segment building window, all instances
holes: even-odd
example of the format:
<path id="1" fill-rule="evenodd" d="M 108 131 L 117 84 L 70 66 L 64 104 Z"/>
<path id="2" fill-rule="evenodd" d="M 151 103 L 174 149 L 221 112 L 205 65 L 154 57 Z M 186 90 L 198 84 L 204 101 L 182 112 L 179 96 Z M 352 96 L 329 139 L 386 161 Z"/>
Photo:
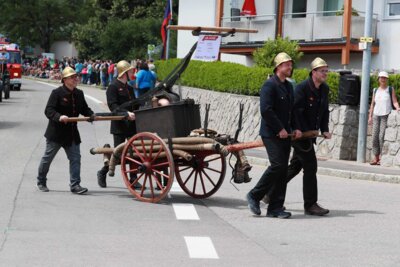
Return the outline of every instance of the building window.
<path id="1" fill-rule="evenodd" d="M 337 13 L 332 11 L 337 11 L 342 9 L 344 6 L 344 0 L 325 0 L 324 3 L 324 7 L 323 11 L 327 13 L 324 13 L 324 16 L 335 16 L 336 14 Z"/>
<path id="2" fill-rule="evenodd" d="M 307 0 L 295 0 L 297 1 L 293 1 L 292 12 L 293 13 L 301 13 L 299 14 L 293 14 L 292 18 L 306 17 L 307 7 Z"/>
<path id="3" fill-rule="evenodd" d="M 391 17 L 395 16 L 400 17 L 400 1 L 388 1 L 387 5 L 388 11 L 388 16 Z"/>

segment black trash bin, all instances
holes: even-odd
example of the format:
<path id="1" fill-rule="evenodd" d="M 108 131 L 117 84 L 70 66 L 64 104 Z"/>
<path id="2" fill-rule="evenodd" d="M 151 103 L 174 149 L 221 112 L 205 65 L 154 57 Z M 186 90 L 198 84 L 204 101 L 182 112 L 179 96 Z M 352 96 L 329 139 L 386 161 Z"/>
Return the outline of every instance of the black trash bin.
<path id="1" fill-rule="evenodd" d="M 340 105 L 348 105 L 355 106 L 359 105 L 360 99 L 361 85 L 360 78 L 359 76 L 354 74 L 353 75 L 351 71 L 341 71 L 340 74 L 339 86 L 338 103 Z"/>

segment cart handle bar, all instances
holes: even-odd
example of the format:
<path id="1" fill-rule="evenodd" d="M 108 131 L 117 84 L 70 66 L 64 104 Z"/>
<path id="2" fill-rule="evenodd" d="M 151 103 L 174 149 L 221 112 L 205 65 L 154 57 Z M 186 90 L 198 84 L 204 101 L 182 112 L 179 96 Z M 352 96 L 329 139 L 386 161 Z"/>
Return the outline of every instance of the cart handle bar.
<path id="1" fill-rule="evenodd" d="M 126 119 L 126 116 L 95 116 L 94 119 L 94 121 L 113 121 L 122 120 Z M 90 119 L 90 117 L 71 117 L 65 120 L 68 122 L 76 122 L 89 121 Z"/>

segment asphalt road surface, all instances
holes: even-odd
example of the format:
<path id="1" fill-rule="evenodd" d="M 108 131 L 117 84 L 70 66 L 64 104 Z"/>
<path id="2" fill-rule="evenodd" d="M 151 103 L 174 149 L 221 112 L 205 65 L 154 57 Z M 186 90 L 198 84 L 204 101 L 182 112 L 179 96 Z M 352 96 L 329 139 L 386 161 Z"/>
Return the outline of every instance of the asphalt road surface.
<path id="1" fill-rule="evenodd" d="M 168 198 L 157 204 L 144 203 L 137 200 L 126 189 L 119 172 L 112 178 L 108 178 L 108 188 L 101 188 L 97 186 L 96 173 L 102 163 L 101 157 L 91 155 L 88 149 L 112 142 L 112 137 L 109 133 L 109 122 L 80 123 L 82 164 L 82 186 L 90 188 L 87 195 L 73 195 L 69 190 L 68 160 L 61 149 L 52 165 L 48 177 L 49 193 L 39 192 L 35 187 L 38 164 L 45 148 L 45 140 L 43 136 L 47 122 L 43 112 L 50 92 L 56 86 L 25 79 L 20 92 L 11 92 L 11 98 L 0 103 L 0 149 L 1 153 L 0 170 L 0 266 L 247 266 L 400 266 L 400 185 L 323 176 L 319 176 L 319 204 L 331 210 L 329 216 L 317 217 L 304 215 L 302 199 L 302 179 L 300 175 L 288 185 L 286 207 L 294 216 L 286 220 L 267 218 L 263 206 L 263 216 L 255 217 L 250 214 L 244 197 L 264 171 L 264 167 L 254 166 L 251 172 L 253 179 L 250 183 L 237 185 L 239 192 L 230 183 L 230 172 L 228 168 L 224 183 L 216 194 L 207 199 L 201 200 L 191 198 L 174 185 Z M 84 90 L 89 105 L 96 112 L 108 111 L 105 105 L 105 91 L 85 86 Z"/>

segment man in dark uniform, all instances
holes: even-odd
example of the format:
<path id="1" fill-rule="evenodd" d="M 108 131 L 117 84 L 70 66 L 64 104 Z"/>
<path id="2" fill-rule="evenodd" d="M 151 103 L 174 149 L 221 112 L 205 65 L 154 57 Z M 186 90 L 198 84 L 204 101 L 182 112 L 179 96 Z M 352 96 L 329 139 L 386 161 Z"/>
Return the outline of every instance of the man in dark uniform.
<path id="1" fill-rule="evenodd" d="M 133 88 L 129 87 L 128 82 L 133 75 L 133 68 L 127 61 L 123 60 L 117 63 L 118 76 L 117 79 L 113 80 L 106 90 L 108 108 L 113 112 L 127 112 L 127 120 L 119 121 L 111 121 L 110 133 L 113 134 L 114 146 L 115 147 L 124 142 L 135 134 L 136 134 L 135 115 L 133 111 L 139 108 L 136 106 L 131 106 L 127 108 L 121 108 L 121 105 L 134 99 L 135 99 Z M 98 183 L 100 187 L 106 187 L 106 176 L 109 170 L 108 166 L 103 166 L 103 168 L 97 172 Z M 141 187 L 140 183 L 136 183 L 134 187 Z"/>
<path id="2" fill-rule="evenodd" d="M 286 191 L 286 180 L 289 156 L 291 147 L 291 141 L 288 134 L 292 133 L 292 129 L 297 129 L 292 116 L 292 110 L 294 102 L 293 87 L 286 79 L 291 76 L 293 68 L 293 61 L 288 54 L 281 52 L 274 58 L 275 67 L 274 71 L 275 75 L 265 82 L 260 93 L 260 110 L 262 118 L 261 121 L 260 134 L 267 151 L 269 160 L 271 164 L 262 176 L 256 185 L 247 195 L 248 204 L 251 212 L 256 215 L 260 215 L 261 213 L 259 202 L 267 192 L 271 192 L 269 205 L 267 211 L 267 217 L 289 218 L 291 213 L 285 211 L 283 207 Z M 294 138 L 300 138 L 302 133 L 298 130 L 293 130 Z"/>
<path id="3" fill-rule="evenodd" d="M 328 64 L 322 59 L 318 57 L 311 62 L 311 70 L 309 78 L 296 86 L 295 93 L 295 102 L 293 112 L 302 132 L 313 130 L 320 130 L 323 135 L 326 139 L 332 138 L 328 128 L 329 118 L 329 87 L 325 82 L 327 78 L 328 70 Z M 315 139 L 301 140 L 293 142 L 294 152 L 288 170 L 287 183 L 303 169 L 303 193 L 305 214 L 321 216 L 329 213 L 330 211 L 319 206 L 317 202 L 318 198 L 317 179 L 317 160 L 314 148 Z"/>
<path id="4" fill-rule="evenodd" d="M 83 91 L 76 88 L 79 80 L 75 71 L 72 68 L 68 67 L 62 71 L 62 81 L 63 85 L 58 88 L 53 90 L 50 96 L 45 109 L 45 114 L 49 121 L 45 134 L 46 140 L 46 148 L 45 153 L 41 160 L 38 171 L 37 184 L 38 189 L 43 192 L 48 192 L 47 183 L 47 174 L 51 164 L 58 151 L 62 147 L 65 151 L 69 160 L 70 184 L 70 189 L 72 193 L 81 194 L 86 193 L 88 189 L 80 186 L 81 179 L 80 175 L 81 165 L 80 145 L 81 141 L 76 122 L 67 122 L 68 117 L 76 117 L 80 114 L 91 117 L 90 121 L 94 121 L 94 113 L 88 106 L 85 100 Z"/>

